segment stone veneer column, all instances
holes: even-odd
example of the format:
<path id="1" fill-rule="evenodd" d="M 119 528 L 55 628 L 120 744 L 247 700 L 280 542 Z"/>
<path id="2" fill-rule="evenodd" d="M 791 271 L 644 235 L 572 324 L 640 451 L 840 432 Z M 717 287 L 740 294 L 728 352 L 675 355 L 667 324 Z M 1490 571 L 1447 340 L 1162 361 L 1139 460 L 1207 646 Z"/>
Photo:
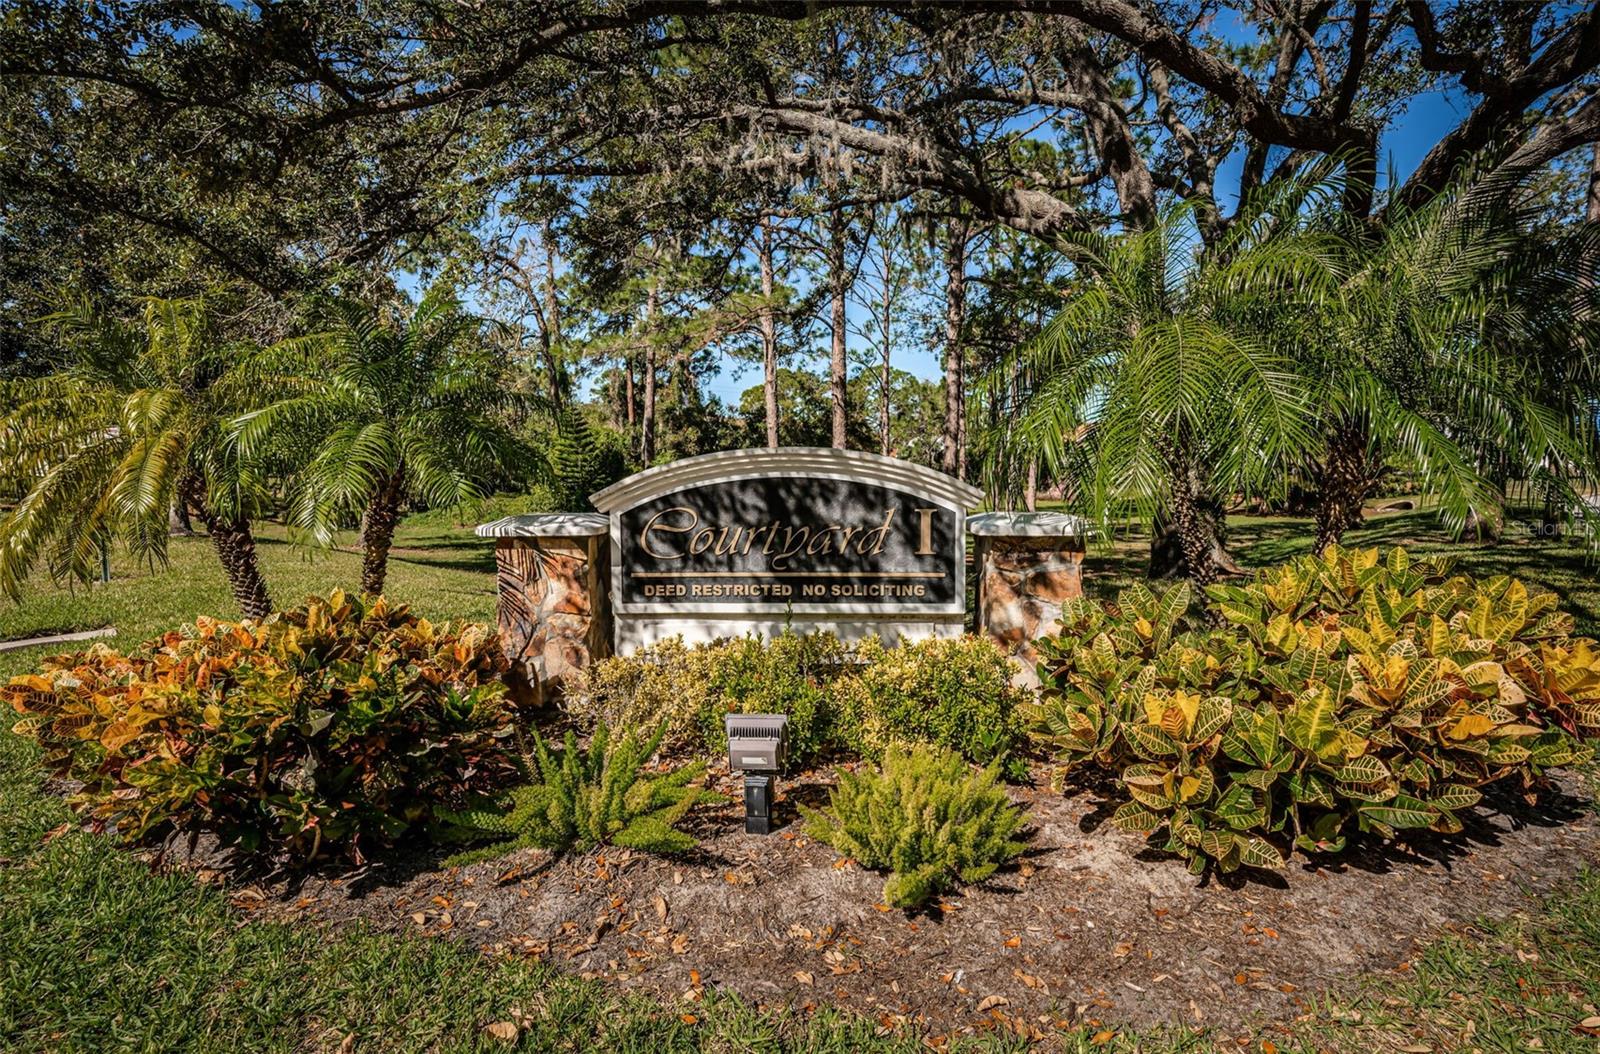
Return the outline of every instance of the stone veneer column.
<path id="1" fill-rule="evenodd" d="M 1082 595 L 1082 570 L 1086 532 L 1080 518 L 1059 513 L 1041 512 L 989 512 L 968 517 L 968 531 L 974 538 L 974 561 L 977 577 L 975 630 L 995 641 L 1017 666 L 1016 683 L 1032 687 L 1039 683 L 1035 668 L 1038 656 L 1034 641 L 1060 630 L 1059 618 L 1064 601 Z"/>
<path id="2" fill-rule="evenodd" d="M 571 675 L 611 652 L 612 631 L 609 592 L 609 518 L 598 514 L 556 513 L 507 517 L 476 528 L 478 536 L 496 538 L 497 590 L 497 622 L 502 646 L 512 665 L 509 677 L 514 696 L 537 705 L 557 698 Z"/>

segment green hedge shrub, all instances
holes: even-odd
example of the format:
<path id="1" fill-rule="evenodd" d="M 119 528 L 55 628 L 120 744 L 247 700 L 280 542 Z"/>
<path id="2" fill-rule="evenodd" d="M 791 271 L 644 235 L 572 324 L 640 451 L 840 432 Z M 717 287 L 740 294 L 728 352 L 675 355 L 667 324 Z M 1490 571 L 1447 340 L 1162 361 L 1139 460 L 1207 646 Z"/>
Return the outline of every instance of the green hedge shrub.
<path id="1" fill-rule="evenodd" d="M 1355 830 L 1390 837 L 1407 827 L 1459 832 L 1458 811 L 1477 803 L 1484 785 L 1512 778 L 1524 789 L 1537 785 L 1548 768 L 1585 762 L 1600 731 L 1600 652 L 1593 641 L 1571 637 L 1572 619 L 1556 609 L 1557 599 L 1504 576 L 1478 581 L 1451 575 L 1448 562 L 1412 561 L 1404 550 L 1330 550 L 1265 571 L 1251 584 L 1210 587 L 1212 624 L 1186 629 L 1187 585 L 1158 596 L 1140 585 L 1124 592 L 1114 606 L 1075 600 L 1063 615 L 1064 632 L 1041 646 L 1046 691 L 1031 716 L 1067 767 L 1101 766 L 1118 773 L 1129 799 L 1114 815 L 1119 827 L 1165 837 L 1162 847 L 1188 858 L 1192 869 L 1283 866 L 1290 850 L 1337 853 Z"/>
<path id="2" fill-rule="evenodd" d="M 1006 761 L 1013 776 L 1025 775 L 1025 762 L 1011 753 L 1025 736 L 1020 709 L 1031 696 L 1011 684 L 1012 670 L 1008 659 L 988 640 L 974 636 L 929 639 L 888 649 L 875 638 L 865 639 L 856 651 L 858 663 L 851 676 L 839 679 L 834 690 L 841 743 L 864 757 L 878 759 L 894 743 L 925 742 L 945 747 L 978 764 Z"/>
<path id="3" fill-rule="evenodd" d="M 883 890 L 884 903 L 894 907 L 911 909 L 960 883 L 979 883 L 1026 848 L 1017 836 L 1027 822 L 1024 813 L 1010 801 L 994 767 L 975 772 L 959 754 L 936 747 L 891 745 L 885 751 L 881 768 L 854 773 L 842 769 L 826 810 L 802 809 L 806 833 L 866 867 L 891 871 Z"/>
<path id="4" fill-rule="evenodd" d="M 701 761 L 656 775 L 643 774 L 644 763 L 660 748 L 661 731 L 646 739 L 628 735 L 614 742 L 603 723 L 597 727 L 586 751 L 579 747 L 575 732 L 569 731 L 560 755 L 552 755 L 537 730 L 533 730 L 534 764 L 531 781 L 500 797 L 462 810 L 438 809 L 438 837 L 454 841 L 494 840 L 502 843 L 455 859 L 455 863 L 496 855 L 530 845 L 562 852 L 574 847 L 584 850 L 603 843 L 660 853 L 681 852 L 697 844 L 693 838 L 675 827 L 695 804 L 720 797 L 699 787 L 706 766 Z"/>
<path id="5" fill-rule="evenodd" d="M 766 642 L 754 636 L 729 641 L 718 647 L 707 687 L 709 702 L 700 712 L 701 743 L 711 756 L 724 756 L 728 747 L 723 717 L 729 713 L 785 713 L 789 718 L 789 752 L 795 762 L 803 765 L 823 753 L 834 740 L 834 710 L 830 696 L 831 686 L 854 661 L 851 650 L 830 633 L 782 634 Z"/>
<path id="6" fill-rule="evenodd" d="M 714 669 L 722 658 L 722 645 L 686 647 L 681 637 L 670 637 L 626 657 L 616 656 L 596 662 L 583 671 L 567 691 L 563 706 L 585 727 L 607 726 L 619 730 L 660 728 L 663 733 L 659 749 L 668 756 L 683 757 L 702 751 L 702 714 L 712 706 L 710 687 Z"/>
<path id="7" fill-rule="evenodd" d="M 874 638 L 848 646 L 829 633 L 784 634 L 769 641 L 751 637 L 687 647 L 678 638 L 664 641 L 625 658 L 612 658 L 593 665 L 571 694 L 567 706 L 580 720 L 623 728 L 666 726 L 663 751 L 676 757 L 692 754 L 722 755 L 726 747 L 722 718 L 729 712 L 786 713 L 790 718 L 790 757 L 801 765 L 831 751 L 846 751 L 876 759 L 893 742 L 929 742 L 946 746 L 979 764 L 1003 757 L 1014 772 L 1023 764 L 1010 754 L 1025 737 L 1019 711 L 1028 694 L 1011 687 L 1009 661 L 988 641 L 973 637 L 922 641 L 889 648 Z"/>
<path id="8" fill-rule="evenodd" d="M 335 848 L 358 860 L 365 849 L 392 842 L 445 804 L 510 783 L 518 774 L 513 725 L 500 679 L 505 663 L 495 632 L 483 626 L 435 625 L 381 599 L 365 601 L 336 592 L 260 622 L 231 623 L 205 618 L 123 655 L 101 644 L 80 655 L 49 658 L 41 672 L 11 679 L 0 693 L 21 715 L 14 730 L 39 740 L 48 770 L 83 785 L 70 798 L 75 809 L 130 841 L 147 842 L 174 833 L 214 832 L 226 846 L 306 861 Z"/>

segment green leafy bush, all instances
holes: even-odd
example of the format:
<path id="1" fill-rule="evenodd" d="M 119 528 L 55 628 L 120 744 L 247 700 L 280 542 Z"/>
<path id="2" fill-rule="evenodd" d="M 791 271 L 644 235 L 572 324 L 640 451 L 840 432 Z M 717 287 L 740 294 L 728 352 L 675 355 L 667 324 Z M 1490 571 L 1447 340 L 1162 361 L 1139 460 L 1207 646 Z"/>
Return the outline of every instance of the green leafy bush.
<path id="1" fill-rule="evenodd" d="M 681 637 L 671 637 L 626 656 L 613 656 L 592 664 L 581 673 L 566 693 L 563 706 L 586 728 L 603 724 L 616 729 L 659 729 L 663 732 L 660 747 L 666 756 L 681 757 L 701 751 L 702 715 L 713 706 L 709 688 L 714 668 L 722 655 L 722 645 L 686 646 Z"/>
<path id="2" fill-rule="evenodd" d="M 821 632 L 801 635 L 786 632 L 768 641 L 752 636 L 726 642 L 718 648 L 707 687 L 710 703 L 700 711 L 701 738 L 707 752 L 717 757 L 727 752 L 724 716 L 729 713 L 781 713 L 787 715 L 790 759 L 802 765 L 826 751 L 833 744 L 834 718 L 830 689 L 842 671 L 849 669 L 854 660 L 852 650 L 832 634 Z"/>
<path id="3" fill-rule="evenodd" d="M 1460 831 L 1458 811 L 1477 803 L 1484 785 L 1511 778 L 1530 790 L 1551 767 L 1583 763 L 1600 733 L 1600 652 L 1593 641 L 1570 637 L 1573 624 L 1551 593 L 1532 594 L 1516 579 L 1452 577 L 1447 562 L 1413 562 L 1403 550 L 1330 550 L 1265 571 L 1252 584 L 1211 586 L 1211 611 L 1223 627 L 1183 628 L 1191 596 L 1186 585 L 1159 596 L 1140 585 L 1124 592 L 1114 606 L 1075 600 L 1063 614 L 1064 633 L 1042 645 L 1041 672 L 1049 686 L 1032 714 L 1038 733 L 1054 746 L 1066 767 L 1102 766 L 1118 773 L 1130 799 L 1114 815 L 1120 827 L 1166 837 L 1162 847 L 1189 858 L 1191 869 L 1283 866 L 1291 846 L 1309 852 L 1338 852 L 1354 830 L 1392 838 L 1402 828 Z"/>
<path id="4" fill-rule="evenodd" d="M 1026 824 L 1026 816 L 1009 799 L 994 766 L 977 773 L 955 752 L 924 745 L 889 746 L 880 769 L 853 774 L 842 769 L 826 810 L 802 809 L 806 832 L 866 867 L 891 871 L 883 890 L 884 902 L 894 907 L 913 908 L 960 883 L 973 884 L 988 878 L 999 866 L 1020 854 L 1026 846 L 1016 837 Z"/>
<path id="5" fill-rule="evenodd" d="M 586 722 L 605 723 L 614 728 L 666 728 L 661 748 L 668 756 L 721 755 L 727 749 L 722 717 L 728 713 L 781 713 L 789 716 L 790 758 L 803 764 L 831 747 L 833 709 L 829 691 L 835 677 L 853 661 L 851 650 L 830 633 L 799 634 L 784 633 L 770 640 L 752 636 L 687 647 L 680 638 L 670 638 L 626 657 L 613 657 L 593 665 L 570 694 L 567 709 Z"/>
<path id="6" fill-rule="evenodd" d="M 687 647 L 677 638 L 593 665 L 569 697 L 568 708 L 582 720 L 624 728 L 667 726 L 662 749 L 674 757 L 696 752 L 717 756 L 727 749 L 722 719 L 728 712 L 788 714 L 791 760 L 803 764 L 834 750 L 847 750 L 877 759 L 892 742 L 929 742 L 948 746 L 978 764 L 1004 757 L 1014 771 L 1022 762 L 1008 755 L 1024 737 L 1018 709 L 1028 696 L 1011 685 L 1009 661 L 988 641 L 974 637 L 916 642 L 890 648 L 872 637 L 852 647 L 828 633 L 782 634 L 768 641 L 755 636 Z"/>
<path id="7" fill-rule="evenodd" d="M 719 798 L 698 785 L 706 766 L 700 761 L 657 775 L 644 775 L 643 766 L 659 747 L 662 731 L 646 739 L 629 735 L 614 743 L 603 723 L 598 726 L 586 751 L 579 746 L 575 732 L 568 732 L 560 755 L 553 755 L 535 729 L 532 780 L 498 798 L 461 810 L 438 810 L 439 836 L 456 841 L 493 840 L 502 843 L 460 859 L 496 855 L 528 845 L 559 851 L 609 844 L 660 853 L 681 852 L 697 842 L 675 826 L 697 802 Z"/>
<path id="8" fill-rule="evenodd" d="M 867 758 L 879 758 L 893 742 L 925 742 L 943 746 L 980 765 L 1003 759 L 1015 777 L 1025 772 L 1024 762 L 1011 754 L 1025 735 L 1020 711 L 1030 695 L 1012 685 L 1010 661 L 989 641 L 972 635 L 949 639 L 933 638 L 888 649 L 872 637 L 857 648 L 857 664 L 850 677 L 841 678 L 834 687 L 841 743 Z"/>
<path id="9" fill-rule="evenodd" d="M 175 832 L 213 831 L 226 846 L 306 860 L 336 847 L 359 860 L 363 849 L 392 842 L 447 803 L 509 783 L 518 773 L 513 729 L 500 678 L 505 663 L 495 633 L 484 626 L 436 626 L 381 598 L 366 602 L 338 592 L 259 622 L 232 623 L 203 618 L 124 655 L 100 644 L 84 654 L 47 659 L 41 672 L 11 679 L 0 693 L 21 715 L 14 730 L 39 740 L 47 769 L 82 785 L 70 798 L 74 808 L 130 841 L 151 841 Z"/>

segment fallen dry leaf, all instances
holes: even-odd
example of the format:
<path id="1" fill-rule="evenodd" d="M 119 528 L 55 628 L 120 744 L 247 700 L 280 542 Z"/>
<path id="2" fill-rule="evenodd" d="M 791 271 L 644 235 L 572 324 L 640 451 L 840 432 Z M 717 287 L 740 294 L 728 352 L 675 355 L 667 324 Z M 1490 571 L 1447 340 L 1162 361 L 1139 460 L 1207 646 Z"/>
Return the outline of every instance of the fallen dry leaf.
<path id="1" fill-rule="evenodd" d="M 1115 1036 L 1115 1032 L 1111 1030 L 1102 1030 L 1091 1037 L 1090 1043 L 1097 1046 L 1105 1045 L 1110 1042 Z"/>
<path id="2" fill-rule="evenodd" d="M 516 1042 L 520 1033 L 518 1025 L 512 1021 L 501 1021 L 486 1025 L 483 1030 L 492 1037 L 503 1043 L 510 1044 Z"/>
<path id="3" fill-rule="evenodd" d="M 798 983 L 808 986 L 814 984 L 814 977 L 810 972 L 804 971 L 796 971 L 793 976 Z"/>
<path id="4" fill-rule="evenodd" d="M 663 895 L 657 894 L 654 897 L 652 902 L 659 920 L 664 923 L 667 920 L 669 912 L 667 902 Z"/>
<path id="5" fill-rule="evenodd" d="M 978 1005 L 976 1010 L 980 1013 L 984 1013 L 996 1007 L 1001 1007 L 1009 1005 L 1010 1000 L 1003 996 L 997 995 L 990 995 L 983 998 Z"/>
<path id="6" fill-rule="evenodd" d="M 1600 1029 L 1600 1015 L 1587 1017 L 1579 1023 L 1580 1027 L 1588 1029 Z"/>
<path id="7" fill-rule="evenodd" d="M 680 1015 L 680 1020 L 687 1025 L 693 1025 L 697 1023 L 698 1018 L 694 1014 L 684 1013 Z"/>

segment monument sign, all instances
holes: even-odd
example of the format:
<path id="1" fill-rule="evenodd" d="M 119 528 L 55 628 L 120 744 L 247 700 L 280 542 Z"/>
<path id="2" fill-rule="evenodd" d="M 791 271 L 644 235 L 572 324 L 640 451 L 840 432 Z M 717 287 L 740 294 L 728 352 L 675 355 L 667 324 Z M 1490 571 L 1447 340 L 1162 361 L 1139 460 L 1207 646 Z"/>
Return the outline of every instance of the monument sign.
<path id="1" fill-rule="evenodd" d="M 661 637 L 682 634 L 688 641 L 783 629 L 827 628 L 849 638 L 871 632 L 890 638 L 960 633 L 965 609 L 965 517 L 981 498 L 980 491 L 927 468 L 873 454 L 817 448 L 779 448 L 721 452 L 683 460 L 639 473 L 591 496 L 596 509 L 610 517 L 612 600 L 617 649 L 624 653 Z"/>
<path id="2" fill-rule="evenodd" d="M 510 516 L 476 528 L 479 535 L 496 539 L 499 629 L 518 695 L 547 699 L 587 665 L 612 653 L 625 654 L 672 635 L 692 643 L 729 637 L 824 629 L 850 640 L 874 633 L 886 641 L 961 634 L 966 618 L 968 537 L 974 541 L 976 627 L 1016 659 L 1020 677 L 1032 676 L 1033 639 L 1057 630 L 1063 603 L 1082 592 L 1082 522 L 1056 513 L 987 513 L 968 518 L 982 497 L 980 490 L 931 469 L 877 454 L 817 448 L 769 448 L 711 453 L 640 472 L 590 496 L 596 511 Z"/>

